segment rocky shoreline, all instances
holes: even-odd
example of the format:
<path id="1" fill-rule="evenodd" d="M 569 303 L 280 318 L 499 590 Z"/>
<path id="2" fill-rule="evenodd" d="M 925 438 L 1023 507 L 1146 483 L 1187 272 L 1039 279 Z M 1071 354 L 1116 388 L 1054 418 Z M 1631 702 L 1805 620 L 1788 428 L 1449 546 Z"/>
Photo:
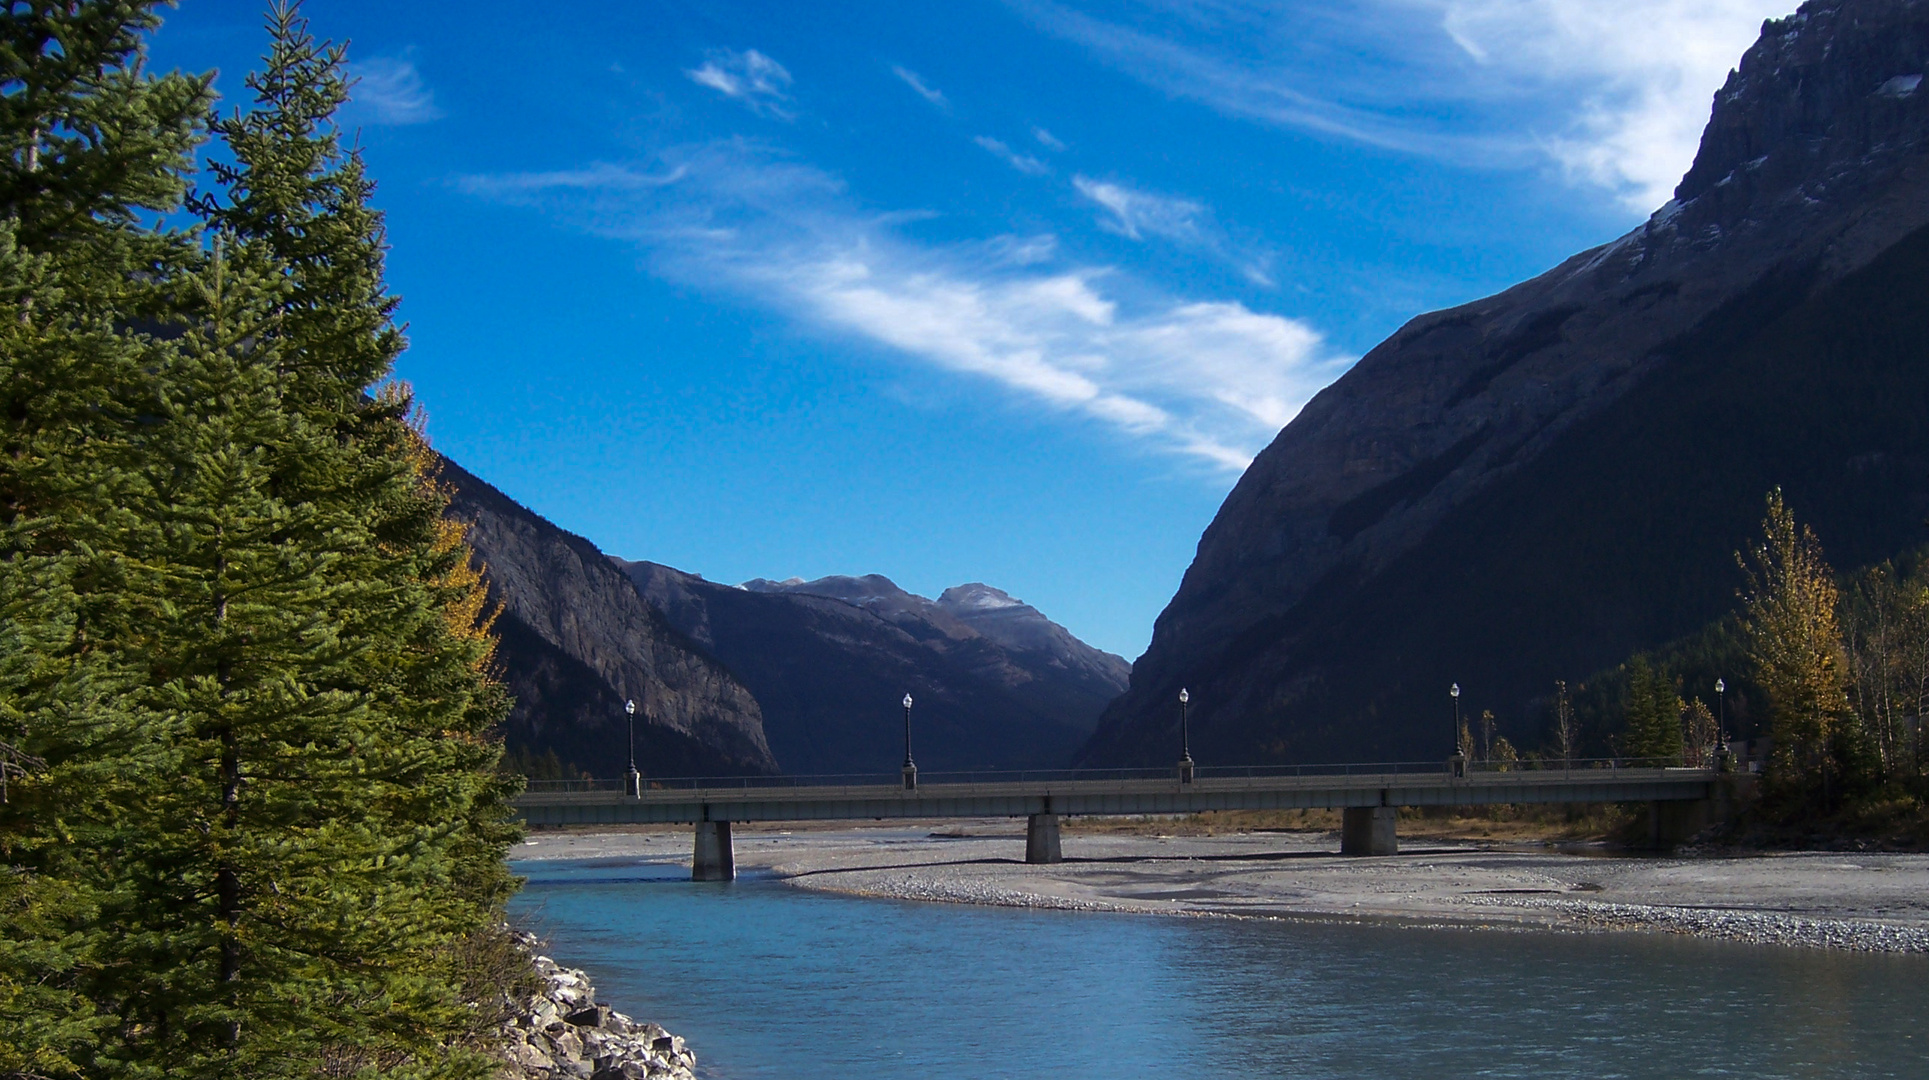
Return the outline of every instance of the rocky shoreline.
<path id="1" fill-rule="evenodd" d="M 641 1023 L 596 1001 L 596 990 L 583 970 L 563 968 L 552 959 L 535 951 L 540 944 L 533 935 L 517 934 L 543 987 L 518 1005 L 515 1016 L 501 1027 L 506 1080 L 695 1080 L 696 1056 L 681 1038 L 652 1023 Z"/>

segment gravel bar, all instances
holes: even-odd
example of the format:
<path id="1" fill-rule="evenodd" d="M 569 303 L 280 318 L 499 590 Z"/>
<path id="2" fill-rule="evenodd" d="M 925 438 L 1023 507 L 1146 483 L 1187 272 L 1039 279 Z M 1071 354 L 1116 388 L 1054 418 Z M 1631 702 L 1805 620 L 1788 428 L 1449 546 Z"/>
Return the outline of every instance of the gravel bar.
<path id="1" fill-rule="evenodd" d="M 1365 922 L 1395 925 L 1567 932 L 1649 931 L 1758 945 L 1896 954 L 1929 954 L 1929 854 L 1813 852 L 1647 856 L 1492 843 L 1417 841 L 1400 856 L 1340 857 L 1330 833 L 1273 833 L 1192 837 L 1145 835 L 1066 835 L 1062 864 L 1026 865 L 1023 822 L 986 820 L 864 825 L 825 829 L 738 828 L 735 847 L 739 873 L 835 894 L 1058 911 Z M 635 859 L 688 865 L 692 840 L 686 829 L 621 833 L 538 832 L 518 856 L 537 859 Z"/>

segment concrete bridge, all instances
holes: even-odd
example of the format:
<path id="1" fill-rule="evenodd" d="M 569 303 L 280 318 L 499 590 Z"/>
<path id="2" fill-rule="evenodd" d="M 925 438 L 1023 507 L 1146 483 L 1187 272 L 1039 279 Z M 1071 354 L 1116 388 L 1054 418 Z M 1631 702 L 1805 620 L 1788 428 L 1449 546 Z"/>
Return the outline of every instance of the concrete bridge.
<path id="1" fill-rule="evenodd" d="M 1572 768 L 1500 771 L 1464 770 L 1432 763 L 1253 769 L 1199 769 L 1189 778 L 1145 770 L 1074 771 L 1044 774 L 929 774 L 925 784 L 908 777 L 767 777 L 650 781 L 639 791 L 622 791 L 621 781 L 576 783 L 529 791 L 516 800 L 517 813 L 530 825 L 685 823 L 695 826 L 694 881 L 729 880 L 735 877 L 731 827 L 734 822 L 957 817 L 1028 817 L 1027 863 L 1061 862 L 1059 818 L 1066 815 L 1186 814 L 1206 811 L 1341 808 L 1343 855 L 1389 855 L 1397 852 L 1396 811 L 1400 807 L 1649 802 L 1654 841 L 1668 844 L 1705 825 L 1721 777 L 1710 769 L 1614 767 L 1613 763 L 1576 762 Z"/>

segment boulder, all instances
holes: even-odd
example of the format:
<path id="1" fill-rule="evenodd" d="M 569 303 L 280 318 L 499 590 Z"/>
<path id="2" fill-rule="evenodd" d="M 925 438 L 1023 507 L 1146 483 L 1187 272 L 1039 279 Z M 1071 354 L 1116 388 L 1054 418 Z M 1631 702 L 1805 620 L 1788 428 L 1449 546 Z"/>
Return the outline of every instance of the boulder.
<path id="1" fill-rule="evenodd" d="M 567 1022 L 578 1027 L 595 1028 L 604 1028 L 607 1024 L 612 1012 L 607 1005 L 595 1005 L 570 1014 L 565 1018 Z"/>
<path id="2" fill-rule="evenodd" d="M 520 1003 L 513 1017 L 501 1026 L 501 1057 L 511 1069 L 504 1076 L 537 1080 L 694 1080 L 695 1057 L 681 1038 L 652 1023 L 639 1024 L 630 1017 L 595 1001 L 595 989 L 585 971 L 560 967 L 551 957 L 534 954 L 535 938 L 519 934 L 523 947 L 530 952 L 531 970 L 542 979 L 543 990 Z"/>

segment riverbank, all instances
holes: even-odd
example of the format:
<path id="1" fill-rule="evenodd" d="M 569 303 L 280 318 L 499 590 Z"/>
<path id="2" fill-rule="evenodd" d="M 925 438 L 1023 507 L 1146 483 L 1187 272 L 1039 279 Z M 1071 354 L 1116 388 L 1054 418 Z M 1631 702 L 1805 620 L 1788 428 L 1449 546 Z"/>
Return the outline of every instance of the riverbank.
<path id="1" fill-rule="evenodd" d="M 527 953 L 536 987 L 498 1032 L 505 1068 L 501 1080 L 695 1080 L 696 1056 L 681 1039 L 653 1023 L 640 1023 L 596 1000 L 596 989 L 585 971 L 563 967 L 536 951 L 542 944 L 533 935 L 517 934 L 518 945 Z"/>
<path id="2" fill-rule="evenodd" d="M 1580 932 L 1639 930 L 1768 944 L 1877 952 L 1929 952 L 1929 855 L 1809 852 L 1660 857 L 1612 854 L 1600 848 L 1418 840 L 1391 857 L 1338 857 L 1336 837 L 1323 832 L 1277 832 L 1198 836 L 1067 834 L 1064 863 L 1040 866 L 1024 864 L 1024 821 L 994 819 L 826 828 L 738 826 L 735 848 L 739 874 L 772 876 L 798 888 L 871 897 L 1005 906 L 1194 916 L 1359 921 L 1396 925 Z M 688 864 L 692 840 L 687 828 L 608 832 L 539 832 L 515 855 L 532 859 L 638 858 Z"/>

